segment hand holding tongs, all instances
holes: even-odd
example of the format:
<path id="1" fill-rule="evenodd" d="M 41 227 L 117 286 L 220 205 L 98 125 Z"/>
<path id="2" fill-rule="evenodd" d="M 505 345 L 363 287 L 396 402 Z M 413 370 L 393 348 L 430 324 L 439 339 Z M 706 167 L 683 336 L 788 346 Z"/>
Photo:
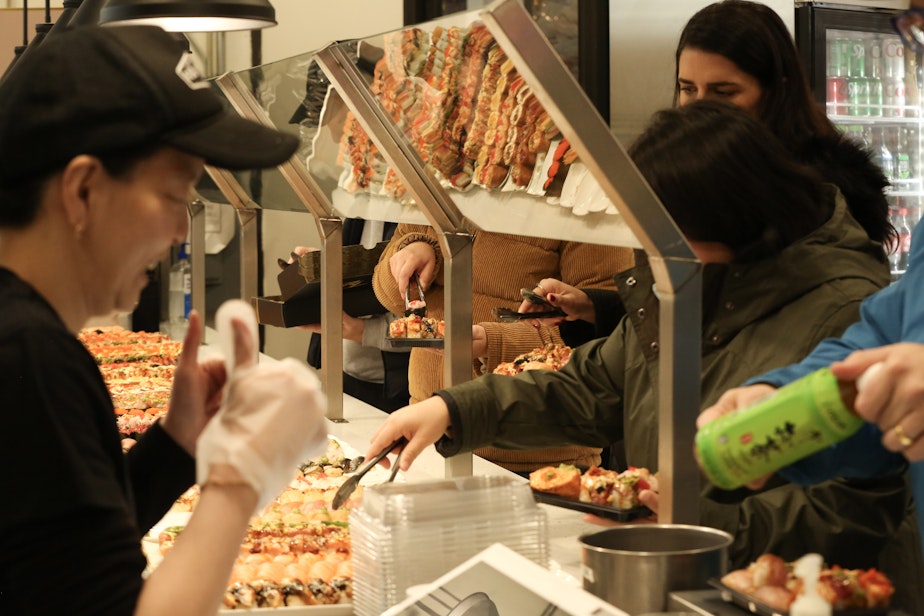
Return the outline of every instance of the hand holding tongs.
<path id="1" fill-rule="evenodd" d="M 419 296 L 419 302 L 415 300 L 415 307 L 411 307 L 412 302 L 409 297 L 411 279 L 409 280 L 405 290 L 405 316 L 417 315 L 421 317 L 425 317 L 427 313 L 427 309 L 423 291 L 420 282 L 418 274 L 414 274 L 413 279 L 417 287 Z"/>
<path id="2" fill-rule="evenodd" d="M 526 288 L 521 288 L 520 293 L 522 298 L 533 304 L 549 308 L 550 310 L 534 312 L 519 312 L 508 308 L 500 307 L 496 307 L 491 311 L 495 319 L 500 322 L 514 322 L 527 319 L 536 319 L 562 317 L 568 316 L 565 312 L 552 304 L 542 296 Z"/>
<path id="3" fill-rule="evenodd" d="M 343 505 L 359 484 L 361 479 L 367 472 L 373 468 L 389 453 L 397 447 L 407 444 L 407 439 L 402 436 L 387 446 L 351 477 L 337 490 L 332 502 L 332 509 L 337 509 Z M 387 482 L 393 482 L 398 471 L 400 458 L 403 449 L 399 453 L 392 465 L 391 473 Z"/>

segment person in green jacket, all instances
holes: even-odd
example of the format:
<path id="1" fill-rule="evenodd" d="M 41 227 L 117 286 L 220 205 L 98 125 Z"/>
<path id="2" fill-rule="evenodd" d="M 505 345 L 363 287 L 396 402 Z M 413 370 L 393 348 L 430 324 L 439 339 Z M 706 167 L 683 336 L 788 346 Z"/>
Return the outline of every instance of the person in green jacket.
<path id="1" fill-rule="evenodd" d="M 858 318 L 860 300 L 888 284 L 889 274 L 881 244 L 872 241 L 850 214 L 837 188 L 822 182 L 812 170 L 793 161 L 776 139 L 756 120 L 728 104 L 706 101 L 659 112 L 629 153 L 703 263 L 702 404 L 712 404 L 722 392 L 751 376 L 801 359 L 823 338 L 839 335 Z M 658 459 L 658 412 L 656 400 L 658 357 L 658 306 L 651 269 L 644 263 L 615 277 L 627 312 L 612 335 L 576 348 L 562 371 L 528 371 L 515 377 L 488 375 L 438 392 L 434 397 L 392 413 L 370 442 L 370 456 L 402 435 L 409 439 L 400 462 L 405 470 L 431 442 L 446 457 L 488 445 L 512 448 L 539 447 L 570 443 L 601 447 L 624 438 L 628 464 L 656 470 Z M 700 523 L 727 531 L 735 538 L 729 554 L 731 568 L 743 567 L 767 551 L 791 561 L 807 552 L 819 552 L 830 562 L 846 567 L 875 567 L 887 573 L 896 585 L 895 607 L 924 614 L 918 583 L 924 573 L 913 506 L 902 469 L 889 476 L 870 480 L 833 480 L 806 489 L 776 478 L 761 491 L 726 492 L 706 484 L 701 497 Z"/>

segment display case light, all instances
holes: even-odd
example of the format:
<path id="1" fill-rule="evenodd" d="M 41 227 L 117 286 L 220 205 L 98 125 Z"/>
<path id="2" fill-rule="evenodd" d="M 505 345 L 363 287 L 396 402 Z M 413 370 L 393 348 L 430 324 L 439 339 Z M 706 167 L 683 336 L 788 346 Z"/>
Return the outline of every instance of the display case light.
<path id="1" fill-rule="evenodd" d="M 100 23 L 106 24 L 115 22 L 156 25 L 173 32 L 211 32 L 259 29 L 276 25 L 275 10 L 268 0 L 109 0 L 102 9 L 100 15 Z"/>

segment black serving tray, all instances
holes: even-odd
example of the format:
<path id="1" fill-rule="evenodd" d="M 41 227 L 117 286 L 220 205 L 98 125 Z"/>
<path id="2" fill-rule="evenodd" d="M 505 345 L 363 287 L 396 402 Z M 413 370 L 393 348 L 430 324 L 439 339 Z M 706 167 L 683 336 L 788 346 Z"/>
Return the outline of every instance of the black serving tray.
<path id="1" fill-rule="evenodd" d="M 281 270 L 277 277 L 281 295 L 251 298 L 251 302 L 255 309 L 259 323 L 281 327 L 289 327 L 320 323 L 322 299 L 321 294 L 321 252 L 313 251 L 302 256 L 291 255 L 293 262 L 288 263 L 282 259 L 278 260 Z M 342 306 L 344 312 L 354 317 L 359 317 L 382 314 L 387 312 L 375 296 L 372 283 L 374 267 L 388 242 L 381 242 L 370 251 L 359 245 L 343 246 Z"/>
<path id="2" fill-rule="evenodd" d="M 782 612 L 771 607 L 764 603 L 753 598 L 749 595 L 733 589 L 722 583 L 720 579 L 713 578 L 707 581 L 712 586 L 720 591 L 722 599 L 743 609 L 750 613 L 765 616 L 788 616 L 788 611 Z M 867 609 L 835 610 L 831 613 L 837 616 L 886 616 L 890 613 L 887 607 L 878 609 Z"/>
<path id="3" fill-rule="evenodd" d="M 595 504 L 544 492 L 533 490 L 533 495 L 536 501 L 542 503 L 597 515 L 597 516 L 622 522 L 628 522 L 636 519 L 650 516 L 652 512 L 648 507 L 642 506 L 629 509 L 620 509 L 609 506 Z"/>
<path id="4" fill-rule="evenodd" d="M 286 299 L 282 296 L 254 297 L 252 301 L 259 323 L 281 327 L 291 327 L 301 325 L 320 323 L 322 299 L 319 281 L 306 284 L 294 295 Z M 354 317 L 358 317 L 387 313 L 386 309 L 380 304 L 373 291 L 370 278 L 368 284 L 355 281 L 345 282 L 343 287 L 342 304 L 344 312 Z"/>
<path id="5" fill-rule="evenodd" d="M 391 347 L 398 348 L 428 347 L 433 348 L 443 348 L 445 339 L 443 338 L 402 338 L 386 337 L 385 340 Z"/>

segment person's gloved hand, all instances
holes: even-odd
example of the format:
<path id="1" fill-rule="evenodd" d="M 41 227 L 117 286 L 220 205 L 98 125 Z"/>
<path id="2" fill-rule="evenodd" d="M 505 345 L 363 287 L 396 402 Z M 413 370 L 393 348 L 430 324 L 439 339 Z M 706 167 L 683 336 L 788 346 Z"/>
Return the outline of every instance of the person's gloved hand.
<path id="1" fill-rule="evenodd" d="M 295 467 L 305 459 L 323 450 L 326 445 L 326 428 L 324 417 L 326 401 L 317 378 L 303 363 L 291 358 L 277 362 L 256 364 L 255 322 L 245 323 L 248 319 L 253 321 L 253 310 L 245 303 L 238 301 L 238 313 L 231 316 L 221 313 L 216 317 L 219 333 L 227 337 L 228 322 L 233 330 L 234 348 L 225 400 L 217 414 L 204 429 L 197 444 L 197 482 L 203 487 L 218 483 L 248 484 L 258 493 L 258 510 L 264 507 L 293 479 Z"/>

